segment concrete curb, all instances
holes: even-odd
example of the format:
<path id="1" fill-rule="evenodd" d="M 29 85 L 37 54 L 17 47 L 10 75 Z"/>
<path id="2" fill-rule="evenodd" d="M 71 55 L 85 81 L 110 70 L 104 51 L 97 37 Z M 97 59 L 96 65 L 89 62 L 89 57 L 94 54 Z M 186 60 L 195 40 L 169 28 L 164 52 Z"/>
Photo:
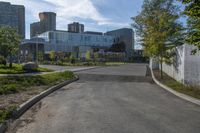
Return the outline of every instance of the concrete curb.
<path id="1" fill-rule="evenodd" d="M 20 105 L 18 109 L 14 112 L 13 111 L 13 115 L 11 119 L 17 119 L 22 115 L 30 108 L 35 104 L 45 97 L 57 90 L 64 86 L 68 85 L 69 84 L 78 80 L 79 80 L 79 78 L 76 74 L 75 78 L 64 82 L 49 88 L 48 90 L 44 91 L 30 99 L 24 103 Z M 4 122 L 6 123 L 0 124 L 0 133 L 4 133 L 8 125 L 8 122 Z"/>
<path id="2" fill-rule="evenodd" d="M 200 100 L 197 99 L 190 96 L 184 94 L 176 91 L 165 85 L 161 83 L 155 78 L 152 68 L 150 68 L 152 77 L 155 83 L 159 86 L 171 93 L 180 98 L 195 104 L 200 106 Z"/>

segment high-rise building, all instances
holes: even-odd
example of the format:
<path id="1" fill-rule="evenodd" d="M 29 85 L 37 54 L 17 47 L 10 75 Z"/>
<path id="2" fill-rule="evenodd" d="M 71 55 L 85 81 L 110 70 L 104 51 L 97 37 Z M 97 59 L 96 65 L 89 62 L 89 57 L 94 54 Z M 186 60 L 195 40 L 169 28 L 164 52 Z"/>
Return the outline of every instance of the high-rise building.
<path id="1" fill-rule="evenodd" d="M 40 23 L 41 34 L 42 33 L 43 33 L 47 31 L 57 30 L 56 29 L 56 13 L 52 12 L 41 12 L 43 13 L 39 13 Z"/>
<path id="2" fill-rule="evenodd" d="M 18 33 L 23 37 L 21 38 L 25 38 L 25 7 L 22 5 L 11 5 L 11 3 L 7 2 L 0 2 L 0 25 L 3 26 L 9 26 L 17 29 Z"/>
<path id="3" fill-rule="evenodd" d="M 52 12 L 43 12 L 39 13 L 40 22 L 39 20 L 39 22 L 35 22 L 30 25 L 30 36 L 31 38 L 37 35 L 38 34 L 44 33 L 44 32 L 48 31 L 52 31 L 56 30 L 56 13 Z"/>
<path id="4" fill-rule="evenodd" d="M 68 24 L 68 32 L 81 33 L 85 32 L 84 31 L 84 25 L 77 22 L 72 22 L 74 23 Z"/>
<path id="5" fill-rule="evenodd" d="M 42 33 L 38 30 L 40 30 L 40 22 L 36 22 L 31 24 L 30 25 L 30 36 L 31 38 L 35 36 L 37 36 L 35 35 Z"/>

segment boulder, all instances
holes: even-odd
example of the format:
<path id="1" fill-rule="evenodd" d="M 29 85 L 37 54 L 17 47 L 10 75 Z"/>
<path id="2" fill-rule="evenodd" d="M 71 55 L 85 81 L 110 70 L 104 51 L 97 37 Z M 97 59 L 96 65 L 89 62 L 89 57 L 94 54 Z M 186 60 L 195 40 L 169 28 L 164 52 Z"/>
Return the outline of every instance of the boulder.
<path id="1" fill-rule="evenodd" d="M 27 62 L 29 63 L 25 63 L 23 66 L 23 69 L 26 70 L 34 70 L 38 68 L 39 66 L 34 62 Z"/>

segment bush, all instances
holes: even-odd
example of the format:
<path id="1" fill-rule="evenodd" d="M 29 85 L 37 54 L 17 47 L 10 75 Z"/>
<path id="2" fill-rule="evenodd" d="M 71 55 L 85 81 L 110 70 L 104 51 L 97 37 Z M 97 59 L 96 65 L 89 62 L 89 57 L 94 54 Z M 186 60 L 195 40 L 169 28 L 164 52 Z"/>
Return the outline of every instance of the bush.
<path id="1" fill-rule="evenodd" d="M 63 65 L 63 62 L 60 60 L 58 60 L 57 65 Z"/>
<path id="2" fill-rule="evenodd" d="M 0 88 L 0 94 L 9 94 L 17 92 L 17 86 L 14 84 L 5 84 L 7 85 L 2 85 Z"/>
<path id="3" fill-rule="evenodd" d="M 70 60 L 71 64 L 75 64 L 75 57 L 72 57 Z"/>
<path id="4" fill-rule="evenodd" d="M 0 124 L 4 122 L 6 120 L 10 118 L 11 118 L 11 117 L 13 113 L 17 108 L 16 106 L 12 106 L 7 109 L 1 110 L 0 111 Z"/>
<path id="5" fill-rule="evenodd" d="M 6 59 L 2 56 L 0 56 L 0 64 L 6 65 L 7 64 Z"/>

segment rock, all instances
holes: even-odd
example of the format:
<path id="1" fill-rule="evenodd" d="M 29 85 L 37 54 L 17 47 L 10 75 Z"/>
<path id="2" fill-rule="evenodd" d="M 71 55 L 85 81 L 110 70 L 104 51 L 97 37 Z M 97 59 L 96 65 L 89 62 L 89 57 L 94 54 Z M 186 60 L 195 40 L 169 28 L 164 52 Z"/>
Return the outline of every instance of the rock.
<path id="1" fill-rule="evenodd" d="M 25 63 L 23 66 L 23 69 L 26 70 L 33 70 L 38 68 L 38 65 L 34 62 L 27 62 L 29 63 Z"/>

